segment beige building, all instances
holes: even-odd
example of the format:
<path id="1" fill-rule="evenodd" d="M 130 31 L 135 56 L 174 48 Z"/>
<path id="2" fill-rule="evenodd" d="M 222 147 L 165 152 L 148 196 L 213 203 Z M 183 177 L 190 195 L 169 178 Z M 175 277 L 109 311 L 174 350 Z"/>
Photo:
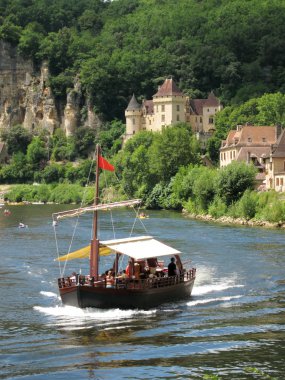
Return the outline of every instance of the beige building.
<path id="1" fill-rule="evenodd" d="M 220 167 L 225 167 L 233 161 L 243 161 L 248 163 L 252 162 L 261 169 L 264 168 L 265 157 L 269 156 L 271 149 L 271 145 L 276 143 L 277 140 L 278 128 L 274 126 L 253 126 L 247 125 L 243 126 L 239 125 L 236 130 L 231 130 L 228 135 L 226 140 L 223 141 L 220 149 Z"/>
<path id="2" fill-rule="evenodd" d="M 265 183 L 266 189 L 273 189 L 279 192 L 285 192 L 285 130 L 282 131 L 276 143 L 277 144 L 272 145 L 270 153 L 265 160 Z"/>
<path id="3" fill-rule="evenodd" d="M 146 130 L 149 131 L 160 131 L 167 126 L 174 125 L 181 122 L 185 122 L 191 125 L 193 130 L 197 134 L 197 138 L 209 137 L 214 132 L 214 115 L 223 108 L 218 100 L 212 92 L 207 99 L 190 99 L 181 92 L 172 78 L 167 78 L 154 96 L 152 100 L 144 100 L 142 104 L 137 103 L 135 95 L 133 95 L 125 111 L 126 123 L 126 128 L 125 141 L 140 131 Z"/>

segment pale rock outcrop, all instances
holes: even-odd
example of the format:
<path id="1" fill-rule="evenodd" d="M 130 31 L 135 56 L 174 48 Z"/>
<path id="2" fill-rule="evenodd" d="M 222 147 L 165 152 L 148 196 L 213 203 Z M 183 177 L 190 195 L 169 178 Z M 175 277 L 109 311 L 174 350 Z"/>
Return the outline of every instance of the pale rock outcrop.
<path id="1" fill-rule="evenodd" d="M 100 125 L 100 120 L 94 112 L 92 103 L 88 101 L 82 91 L 79 79 L 75 79 L 74 87 L 67 95 L 66 104 L 59 103 L 53 95 L 51 89 L 48 85 L 49 71 L 47 62 L 43 62 L 39 72 L 35 72 L 32 62 L 30 60 L 26 60 L 18 54 L 17 49 L 4 41 L 0 41 L 0 130 L 9 128 L 16 124 L 21 124 L 27 129 L 33 132 L 45 130 L 52 134 L 56 128 L 60 127 L 64 130 L 67 136 L 73 135 L 77 127 L 84 125 L 93 128 L 98 128 Z M 81 111 L 86 109 L 86 113 Z"/>

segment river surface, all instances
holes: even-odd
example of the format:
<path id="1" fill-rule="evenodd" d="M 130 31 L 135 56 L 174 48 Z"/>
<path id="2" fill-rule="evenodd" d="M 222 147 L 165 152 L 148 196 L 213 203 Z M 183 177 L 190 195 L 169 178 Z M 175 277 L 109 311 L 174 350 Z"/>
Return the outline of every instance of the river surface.
<path id="1" fill-rule="evenodd" d="M 60 222 L 56 229 L 56 241 L 51 213 L 64 209 L 57 205 L 10 206 L 11 216 L 3 216 L 4 208 L 0 209 L 0 291 L 1 297 L 0 320 L 0 379 L 31 379 L 35 380 L 64 379 L 239 379 L 284 379 L 285 369 L 285 315 L 284 311 L 285 277 L 285 230 L 228 226 L 188 219 L 178 213 L 161 211 L 149 213 L 150 218 L 135 224 L 135 232 L 140 233 L 145 231 L 184 252 L 182 258 L 184 262 L 191 260 L 198 272 L 191 299 L 184 301 L 165 305 L 149 311 L 82 309 L 62 306 L 57 292 L 57 277 L 64 268 L 56 262 L 57 250 L 62 254 L 68 251 L 71 238 L 74 234 L 73 248 L 78 248 L 90 240 L 90 231 L 87 227 L 91 216 L 86 214 L 79 223 L 70 219 Z M 130 224 L 130 210 L 123 210 L 119 215 L 116 211 L 112 214 L 118 238 L 128 234 L 133 222 L 133 215 Z M 109 213 L 101 212 L 100 234 L 104 239 L 112 237 L 105 230 L 110 223 Z M 81 264 L 83 272 L 89 266 L 82 260 L 64 269 L 67 275 Z M 28 228 L 18 228 L 18 222 L 26 223 Z M 78 228 L 73 233 L 76 223 Z"/>

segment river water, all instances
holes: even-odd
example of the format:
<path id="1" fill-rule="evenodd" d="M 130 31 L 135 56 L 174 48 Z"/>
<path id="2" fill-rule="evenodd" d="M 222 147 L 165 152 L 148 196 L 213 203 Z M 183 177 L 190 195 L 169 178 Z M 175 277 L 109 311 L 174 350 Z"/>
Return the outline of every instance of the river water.
<path id="1" fill-rule="evenodd" d="M 35 380 L 62 379 L 249 379 L 283 379 L 285 372 L 285 331 L 284 295 L 285 291 L 285 231 L 281 230 L 229 226 L 191 220 L 175 212 L 149 212 L 150 218 L 135 224 L 139 234 L 144 230 L 183 252 L 183 261 L 191 260 L 193 265 L 197 267 L 197 277 L 192 296 L 186 301 L 165 305 L 149 311 L 81 309 L 62 306 L 57 292 L 58 262 L 54 261 L 57 256 L 57 246 L 61 254 L 68 250 L 76 221 L 70 220 L 61 223 L 55 228 L 58 239 L 56 244 L 51 214 L 63 208 L 57 205 L 10 206 L 12 214 L 5 217 L 0 208 L 0 242 L 1 272 L 0 283 L 1 298 L 0 321 L 0 379 L 31 379 Z M 86 215 L 78 225 L 75 248 L 82 246 L 90 233 L 87 227 L 90 217 Z M 129 225 L 129 210 L 123 210 L 116 225 L 118 231 L 116 237 L 122 237 Z M 105 229 L 109 222 L 109 216 L 102 211 L 101 236 L 108 239 Z M 18 228 L 19 221 L 27 224 L 28 228 Z M 82 270 L 87 265 L 83 261 Z M 114 212 L 113 219 L 119 216 Z"/>

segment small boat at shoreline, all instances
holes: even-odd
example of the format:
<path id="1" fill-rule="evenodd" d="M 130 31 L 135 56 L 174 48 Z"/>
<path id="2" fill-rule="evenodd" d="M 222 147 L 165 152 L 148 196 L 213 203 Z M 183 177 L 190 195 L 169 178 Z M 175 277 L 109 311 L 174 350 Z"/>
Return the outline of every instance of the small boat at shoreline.
<path id="1" fill-rule="evenodd" d="M 99 211 L 110 210 L 120 207 L 138 207 L 141 201 L 137 199 L 111 203 L 99 203 L 99 179 L 100 169 L 114 171 L 114 167 L 101 156 L 101 150 L 98 144 L 96 150 L 96 170 L 95 201 L 93 205 L 56 213 L 53 214 L 53 226 L 64 218 L 77 217 L 88 212 L 93 212 L 92 227 L 92 239 L 90 245 L 73 252 L 57 258 L 58 262 L 65 262 L 77 258 L 89 257 L 89 274 L 79 274 L 75 271 L 72 275 L 58 277 L 58 289 L 63 304 L 83 308 L 93 307 L 97 308 L 146 309 L 157 307 L 166 302 L 170 303 L 190 298 L 196 275 L 196 268 L 185 268 L 180 258 L 181 252 L 150 236 L 132 236 L 125 238 L 100 241 L 98 235 L 98 221 Z M 99 275 L 99 261 L 107 255 L 114 255 L 113 267 Z M 119 271 L 119 263 L 124 256 L 129 261 L 125 270 Z M 135 209 L 136 218 L 139 218 L 139 212 Z M 165 265 L 165 260 L 169 261 L 173 264 Z"/>

